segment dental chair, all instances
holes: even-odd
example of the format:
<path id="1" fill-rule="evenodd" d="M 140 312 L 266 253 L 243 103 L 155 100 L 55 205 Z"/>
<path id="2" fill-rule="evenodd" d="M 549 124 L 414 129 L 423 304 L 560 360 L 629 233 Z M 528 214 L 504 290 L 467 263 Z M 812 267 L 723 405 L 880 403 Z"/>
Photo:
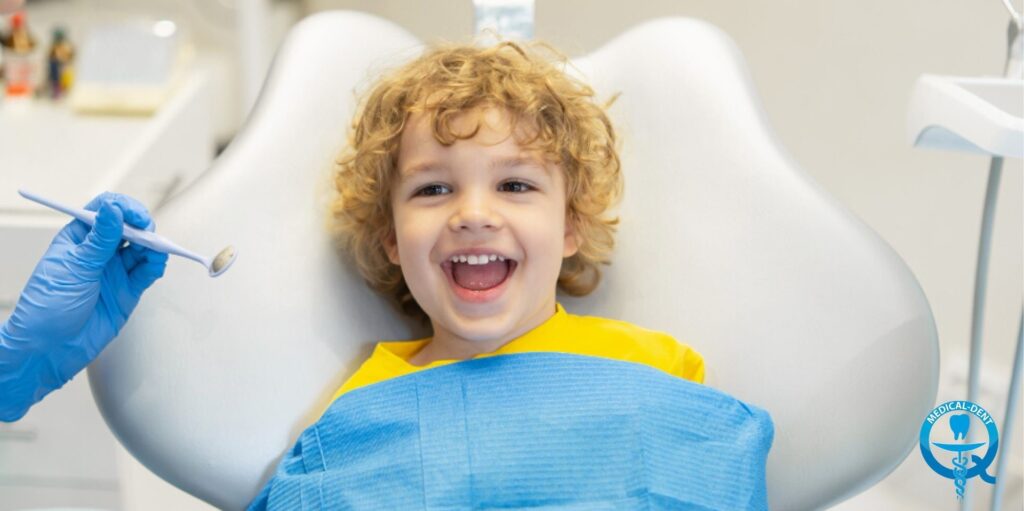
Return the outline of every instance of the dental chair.
<path id="1" fill-rule="evenodd" d="M 619 319 L 673 335 L 705 356 L 709 384 L 770 412 L 776 435 L 768 460 L 768 495 L 772 510 L 825 508 L 867 489 L 895 469 L 914 447 L 920 424 L 936 397 L 939 359 L 936 327 L 927 301 L 912 272 L 888 244 L 804 172 L 781 147 L 767 123 L 741 54 L 727 35 L 707 22 L 669 17 L 643 23 L 575 62 L 575 73 L 593 86 L 601 99 L 623 92 L 609 112 L 623 141 L 622 161 L 626 184 L 616 249 L 599 288 L 588 297 L 557 296 L 570 313 Z M 220 508 L 243 508 L 268 480 L 278 460 L 327 405 L 331 395 L 369 354 L 376 340 L 425 337 L 431 333 L 402 315 L 334 254 L 326 226 L 332 164 L 343 144 L 358 98 L 379 72 L 418 55 L 421 43 L 399 26 L 365 13 L 339 11 L 313 15 L 294 27 L 277 54 L 255 108 L 239 135 L 204 176 L 154 213 L 159 231 L 195 250 L 211 254 L 232 243 L 240 255 L 231 270 L 214 280 L 193 262 L 172 257 L 164 279 L 148 291 L 121 334 L 88 370 L 95 399 L 111 429 L 131 454 L 166 481 Z"/>

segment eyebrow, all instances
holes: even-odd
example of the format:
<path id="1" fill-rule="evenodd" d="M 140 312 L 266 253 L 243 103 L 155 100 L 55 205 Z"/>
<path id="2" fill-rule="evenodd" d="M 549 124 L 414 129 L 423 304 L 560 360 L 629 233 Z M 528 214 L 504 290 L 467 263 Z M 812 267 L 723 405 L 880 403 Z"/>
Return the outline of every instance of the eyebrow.
<path id="1" fill-rule="evenodd" d="M 544 168 L 536 159 L 526 155 L 517 155 L 519 156 L 501 157 L 492 161 L 489 168 L 493 171 L 524 165 L 534 165 Z M 439 170 L 444 168 L 443 164 L 436 162 L 425 162 L 413 166 L 401 171 L 401 176 L 406 177 L 410 177 L 418 173 Z"/>

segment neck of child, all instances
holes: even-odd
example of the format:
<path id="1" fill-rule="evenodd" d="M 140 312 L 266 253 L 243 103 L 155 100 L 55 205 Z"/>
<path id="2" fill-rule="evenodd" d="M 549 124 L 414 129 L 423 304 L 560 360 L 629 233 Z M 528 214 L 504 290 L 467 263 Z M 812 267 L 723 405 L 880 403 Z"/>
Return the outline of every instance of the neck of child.
<path id="1" fill-rule="evenodd" d="M 421 348 L 408 359 L 409 363 L 416 366 L 422 366 L 440 360 L 467 360 L 479 355 L 493 352 L 541 325 L 553 316 L 557 310 L 553 296 L 549 304 L 544 304 L 523 326 L 497 339 L 491 340 L 471 340 L 462 338 L 447 330 L 435 325 L 434 329 L 435 335 Z"/>
<path id="2" fill-rule="evenodd" d="M 423 366 L 439 360 L 465 360 L 470 359 L 478 355 L 495 351 L 511 341 L 512 339 L 496 341 L 467 341 L 463 340 L 447 342 L 433 338 L 409 359 L 409 363 L 416 366 Z"/>

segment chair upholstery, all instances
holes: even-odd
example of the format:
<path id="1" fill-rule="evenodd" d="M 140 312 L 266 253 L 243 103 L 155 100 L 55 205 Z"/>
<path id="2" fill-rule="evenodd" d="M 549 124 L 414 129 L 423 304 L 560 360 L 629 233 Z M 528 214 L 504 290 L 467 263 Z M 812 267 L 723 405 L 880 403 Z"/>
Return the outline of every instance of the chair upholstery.
<path id="1" fill-rule="evenodd" d="M 768 494 L 772 509 L 810 509 L 829 505 L 866 489 L 894 469 L 912 449 L 919 424 L 936 397 L 938 366 L 937 333 L 928 303 L 910 269 L 884 241 L 812 179 L 784 152 L 767 124 L 738 48 L 722 31 L 700 20 L 667 17 L 634 27 L 574 64 L 602 98 L 623 92 L 609 112 L 623 141 L 622 160 L 626 183 L 616 250 L 600 287 L 588 297 L 557 296 L 570 313 L 611 317 L 669 333 L 705 355 L 710 384 L 771 412 L 777 430 L 768 465 Z M 239 135 L 203 177 L 155 213 L 159 231 L 197 251 L 211 254 L 230 243 L 240 251 L 233 269 L 214 280 L 193 263 L 172 257 L 165 277 L 147 293 L 124 330 L 88 371 L 95 398 L 111 428 L 133 456 L 166 480 L 216 506 L 241 508 L 260 490 L 281 456 L 326 405 L 331 394 L 370 352 L 375 340 L 412 338 L 430 335 L 366 287 L 356 272 L 333 256 L 326 228 L 332 166 L 354 112 L 356 94 L 367 89 L 376 73 L 417 55 L 421 43 L 397 25 L 363 13 L 339 11 L 313 15 L 294 27 L 278 53 L 255 109 Z"/>

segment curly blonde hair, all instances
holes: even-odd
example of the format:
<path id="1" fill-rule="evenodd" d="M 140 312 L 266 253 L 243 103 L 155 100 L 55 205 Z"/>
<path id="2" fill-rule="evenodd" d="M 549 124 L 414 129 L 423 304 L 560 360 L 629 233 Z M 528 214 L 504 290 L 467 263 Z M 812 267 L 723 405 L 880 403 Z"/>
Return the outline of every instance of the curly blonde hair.
<path id="1" fill-rule="evenodd" d="M 518 123 L 525 121 L 533 138 L 517 141 L 525 149 L 539 150 L 545 157 L 561 165 L 565 176 L 567 221 L 572 222 L 579 248 L 576 254 L 564 259 L 556 285 L 570 296 L 584 296 L 595 290 L 601 279 L 600 264 L 609 264 L 618 217 L 604 218 L 605 213 L 622 198 L 623 187 L 616 135 L 606 111 L 618 97 L 616 93 L 602 107 L 593 102 L 594 90 L 555 66 L 570 65 L 566 56 L 544 42 L 521 43 L 500 40 L 492 46 L 446 42 L 435 43 L 414 60 L 383 75 L 360 103 L 348 135 L 348 143 L 339 157 L 334 182 L 338 195 L 330 206 L 331 224 L 337 247 L 350 257 L 369 287 L 394 299 L 402 311 L 426 323 L 430 320 L 412 296 L 399 267 L 388 261 L 383 241 L 395 231 L 389 192 L 398 179 L 397 164 L 401 135 L 411 113 L 429 116 L 435 137 L 444 147 L 475 136 L 476 130 L 466 135 L 453 134 L 449 123 L 460 115 L 480 107 L 500 107 L 510 114 L 514 134 Z M 546 58 L 539 50 L 549 50 L 551 58 Z"/>

